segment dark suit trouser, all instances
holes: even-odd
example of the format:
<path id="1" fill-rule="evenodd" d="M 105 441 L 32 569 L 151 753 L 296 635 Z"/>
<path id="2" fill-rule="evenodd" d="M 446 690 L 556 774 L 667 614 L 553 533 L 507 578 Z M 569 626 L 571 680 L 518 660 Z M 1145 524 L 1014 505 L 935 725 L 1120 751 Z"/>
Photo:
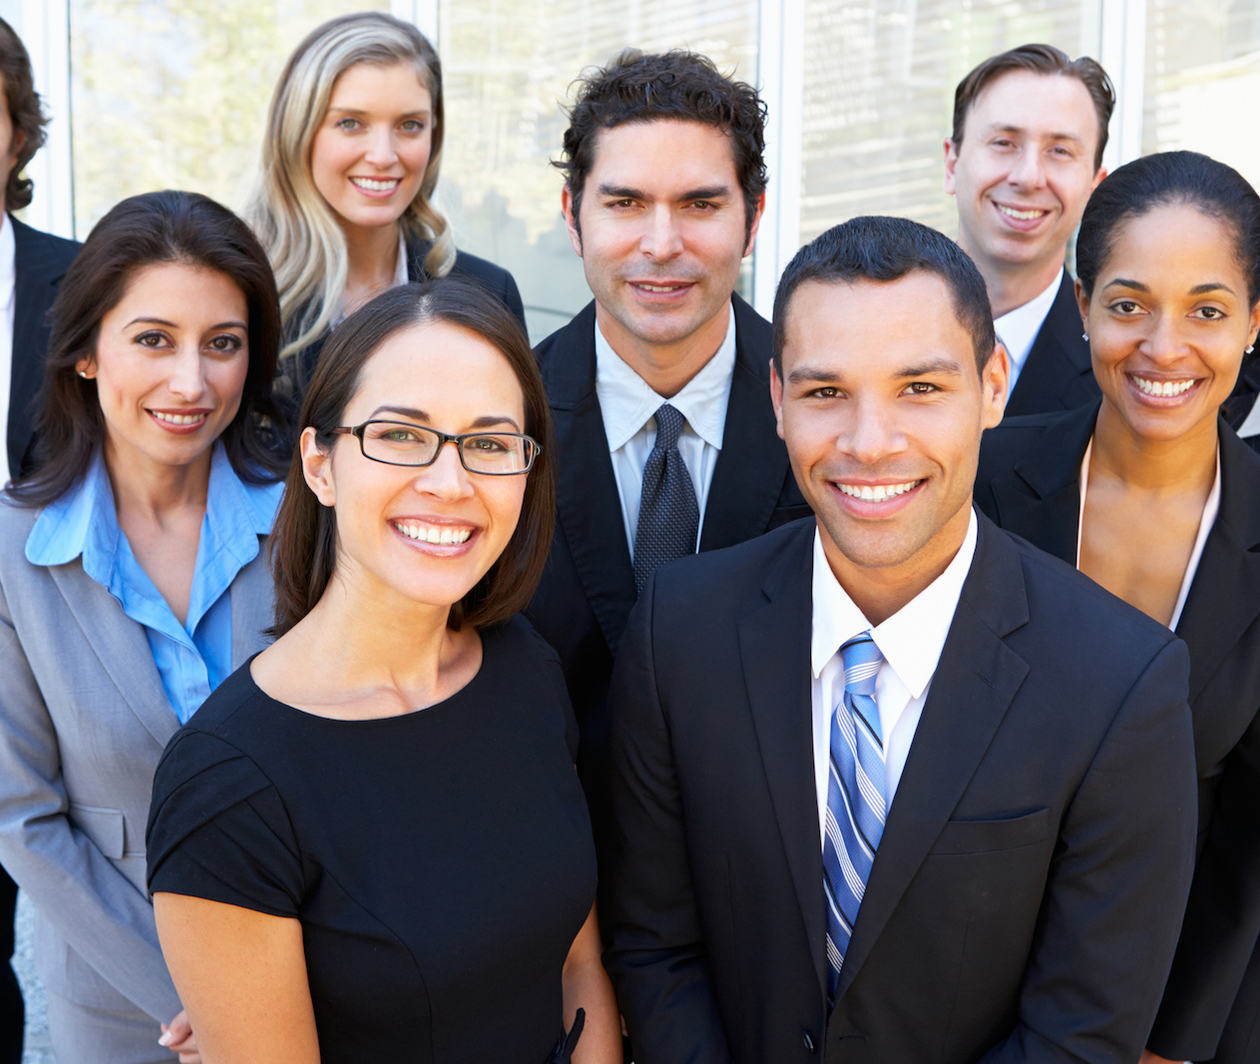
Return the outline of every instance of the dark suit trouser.
<path id="1" fill-rule="evenodd" d="M 0 954 L 5 959 L 0 965 L 0 1064 L 21 1064 L 24 1024 L 24 1010 L 20 987 L 11 965 L 11 959 L 14 949 L 14 916 L 17 894 L 17 884 L 0 868 Z"/>

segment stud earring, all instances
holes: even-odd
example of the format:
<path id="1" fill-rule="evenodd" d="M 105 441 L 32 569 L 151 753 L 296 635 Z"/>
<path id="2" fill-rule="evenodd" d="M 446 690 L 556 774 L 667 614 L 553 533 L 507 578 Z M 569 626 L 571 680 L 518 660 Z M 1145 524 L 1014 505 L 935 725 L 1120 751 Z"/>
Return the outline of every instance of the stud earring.
<path id="1" fill-rule="evenodd" d="M 78 370 L 77 372 L 80 377 L 84 379 L 89 379 L 86 371 Z"/>
<path id="2" fill-rule="evenodd" d="M 1247 346 L 1245 350 L 1245 354 L 1249 355 L 1253 353 L 1256 345 L 1252 344 Z"/>
<path id="3" fill-rule="evenodd" d="M 1082 333 L 1082 338 L 1085 342 L 1089 342 L 1089 335 L 1086 331 Z"/>

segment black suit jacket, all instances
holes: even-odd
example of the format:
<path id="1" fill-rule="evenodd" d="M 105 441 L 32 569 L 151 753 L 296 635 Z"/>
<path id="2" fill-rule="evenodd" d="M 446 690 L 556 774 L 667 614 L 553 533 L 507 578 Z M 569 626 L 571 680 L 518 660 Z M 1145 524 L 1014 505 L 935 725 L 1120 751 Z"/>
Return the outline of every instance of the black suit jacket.
<path id="1" fill-rule="evenodd" d="M 1250 964 L 1252 981 L 1260 980 L 1260 959 L 1255 954 L 1260 925 L 1260 459 L 1223 422 L 1220 427 L 1221 501 L 1176 629 L 1191 653 L 1190 695 L 1199 786 L 1199 861 L 1176 958 L 1150 1044 L 1159 1055 L 1179 1060 L 1205 1060 L 1213 1056 L 1227 1024 L 1252 1030 L 1260 1020 L 1255 1000 L 1234 1007 Z M 985 434 L 976 492 L 977 503 L 999 524 L 1071 564 L 1075 561 L 1079 526 L 1081 462 L 1097 417 L 1097 403 L 1075 411 L 1007 422 Z M 1254 1052 L 1222 1055 L 1218 1061 L 1255 1064 Z"/>
<path id="2" fill-rule="evenodd" d="M 60 282 L 79 249 L 78 243 L 35 230 L 10 216 L 15 238 L 15 308 L 9 407 L 6 426 L 6 444 L 11 476 L 18 474 L 32 438 L 50 333 L 48 315 Z"/>
<path id="3" fill-rule="evenodd" d="M 449 275 L 478 282 L 503 302 L 524 328 L 526 324 L 522 300 L 513 277 L 508 271 L 484 259 L 466 252 L 458 252 Z M 280 392 L 295 408 L 292 413 L 296 416 L 328 336 L 327 332 L 305 348 L 286 358 L 280 368 Z M 422 240 L 407 242 L 408 282 L 421 282 L 428 279 L 423 260 L 431 248 L 431 243 Z"/>
<path id="4" fill-rule="evenodd" d="M 1016 416 L 1058 410 L 1070 410 L 1098 397 L 1100 392 L 1093 374 L 1088 342 L 1083 339 L 1083 327 L 1071 277 L 1064 268 L 1059 289 L 1034 342 L 1006 407 L 1005 416 Z"/>
<path id="5" fill-rule="evenodd" d="M 812 744 L 810 659 L 812 521 L 799 522 L 731 550 L 681 561 L 657 572 L 632 617 L 612 682 L 615 829 L 599 900 L 612 932 L 606 958 L 641 1064 L 808 1061 L 825 1044 L 826 1058 L 851 1064 L 943 1064 L 1135 1061 L 1145 1040 L 1170 961 L 1193 862 L 1194 792 L 1185 649 L 1171 634 L 1071 570 L 980 519 L 978 544 L 874 861 L 830 1018 L 825 1007 L 823 870 Z"/>
<path id="6" fill-rule="evenodd" d="M 595 390 L 594 302 L 535 348 L 552 410 L 557 477 L 557 529 L 541 584 L 526 613 L 560 655 L 588 754 L 603 747 L 607 721 L 601 718 L 614 655 L 636 597 L 631 560 L 604 425 Z M 785 448 L 777 434 L 769 391 L 770 325 L 739 297 L 733 297 L 736 331 L 736 355 L 723 438 L 704 513 L 699 545 L 702 552 L 741 542 L 809 512 L 790 469 Z"/>

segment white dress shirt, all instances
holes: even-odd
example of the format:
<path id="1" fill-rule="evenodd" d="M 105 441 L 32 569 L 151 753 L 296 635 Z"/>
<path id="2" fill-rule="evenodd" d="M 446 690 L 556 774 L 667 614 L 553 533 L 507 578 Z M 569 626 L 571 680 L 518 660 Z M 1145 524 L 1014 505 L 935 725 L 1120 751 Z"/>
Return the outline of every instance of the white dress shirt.
<path id="1" fill-rule="evenodd" d="M 1006 347 L 1010 361 L 1010 375 L 1008 396 L 1013 389 L 1035 341 L 1054 301 L 1064 275 L 1060 270 L 1049 287 L 1031 300 L 996 319 L 994 325 L 999 340 Z"/>
<path id="2" fill-rule="evenodd" d="M 677 445 L 696 493 L 700 519 L 697 530 L 697 549 L 716 461 L 721 450 L 735 358 L 736 330 L 733 311 L 725 335 L 714 357 L 670 400 L 655 392 L 613 349 L 595 322 L 596 390 L 610 452 L 628 544 L 633 555 L 642 490 L 643 470 L 656 439 L 655 412 L 666 401 L 683 415 L 686 421 Z"/>
<path id="3" fill-rule="evenodd" d="M 1169 628 L 1175 631 L 1181 615 L 1209 534 L 1219 511 L 1221 491 L 1220 456 L 1218 443 L 1214 481 L 1204 505 L 1194 545 L 1184 573 Z M 1080 474 L 1080 510 L 1078 520 L 1078 539 L 1076 553 L 1076 568 L 1080 569 L 1080 556 L 1092 445 L 1092 436 L 1083 457 Z"/>
<path id="4" fill-rule="evenodd" d="M 7 421 L 10 402 L 14 328 L 15 324 L 15 237 L 13 227 L 7 212 L 0 210 L 0 487 L 7 483 L 12 473 L 8 466 L 7 435 Z"/>
<path id="5" fill-rule="evenodd" d="M 821 846 L 824 833 L 828 784 L 831 715 L 844 696 L 844 672 L 839 648 L 853 637 L 868 631 L 884 658 L 877 675 L 875 693 L 885 753 L 887 802 L 890 810 L 957 604 L 974 556 L 977 537 L 977 519 L 973 509 L 962 546 L 942 574 L 901 609 L 878 626 L 872 626 L 837 581 L 825 557 L 819 532 L 814 537 L 812 589 L 813 610 L 811 652 L 814 757 Z"/>

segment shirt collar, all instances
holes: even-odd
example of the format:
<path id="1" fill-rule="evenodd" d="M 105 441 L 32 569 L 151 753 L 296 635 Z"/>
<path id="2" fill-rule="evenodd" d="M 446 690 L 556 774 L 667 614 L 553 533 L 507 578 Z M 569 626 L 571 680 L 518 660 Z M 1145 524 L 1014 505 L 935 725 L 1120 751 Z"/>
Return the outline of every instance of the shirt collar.
<path id="1" fill-rule="evenodd" d="M 107 587 L 121 535 L 111 485 L 99 447 L 83 477 L 40 512 L 25 543 L 25 555 L 30 564 L 48 566 L 65 564 L 82 555 L 85 572 Z M 208 531 L 214 551 L 231 551 L 243 565 L 258 553 L 257 536 L 269 534 L 284 485 L 280 482 L 257 485 L 242 482 L 234 470 L 221 442 L 214 445 L 207 495 L 207 520 L 202 531 Z"/>
<path id="2" fill-rule="evenodd" d="M 1043 323 L 1050 310 L 1062 281 L 1063 274 L 1061 270 L 1046 289 L 1029 301 L 996 319 L 995 330 L 1000 340 L 1006 348 L 1013 368 L 1018 371 L 1024 364 Z"/>
<path id="3" fill-rule="evenodd" d="M 715 354 L 677 394 L 668 400 L 656 393 L 614 350 L 599 328 L 598 321 L 594 324 L 596 363 L 596 390 L 610 451 L 617 451 L 644 427 L 662 403 L 668 402 L 684 416 L 688 425 L 704 442 L 716 449 L 721 449 L 736 352 L 736 328 L 734 315 L 728 306 L 728 328 Z"/>
<path id="4" fill-rule="evenodd" d="M 15 284 L 15 261 L 16 247 L 14 226 L 7 212 L 0 210 L 0 302 L 7 302 L 13 292 Z"/>
<path id="5" fill-rule="evenodd" d="M 811 649 L 811 668 L 815 680 L 846 641 L 868 630 L 889 667 L 893 669 L 912 698 L 921 698 L 936 669 L 975 552 L 978 524 L 972 509 L 962 545 L 942 574 L 896 613 L 877 626 L 872 626 L 836 579 L 826 559 L 819 531 L 815 531 L 813 557 L 813 615 Z"/>

